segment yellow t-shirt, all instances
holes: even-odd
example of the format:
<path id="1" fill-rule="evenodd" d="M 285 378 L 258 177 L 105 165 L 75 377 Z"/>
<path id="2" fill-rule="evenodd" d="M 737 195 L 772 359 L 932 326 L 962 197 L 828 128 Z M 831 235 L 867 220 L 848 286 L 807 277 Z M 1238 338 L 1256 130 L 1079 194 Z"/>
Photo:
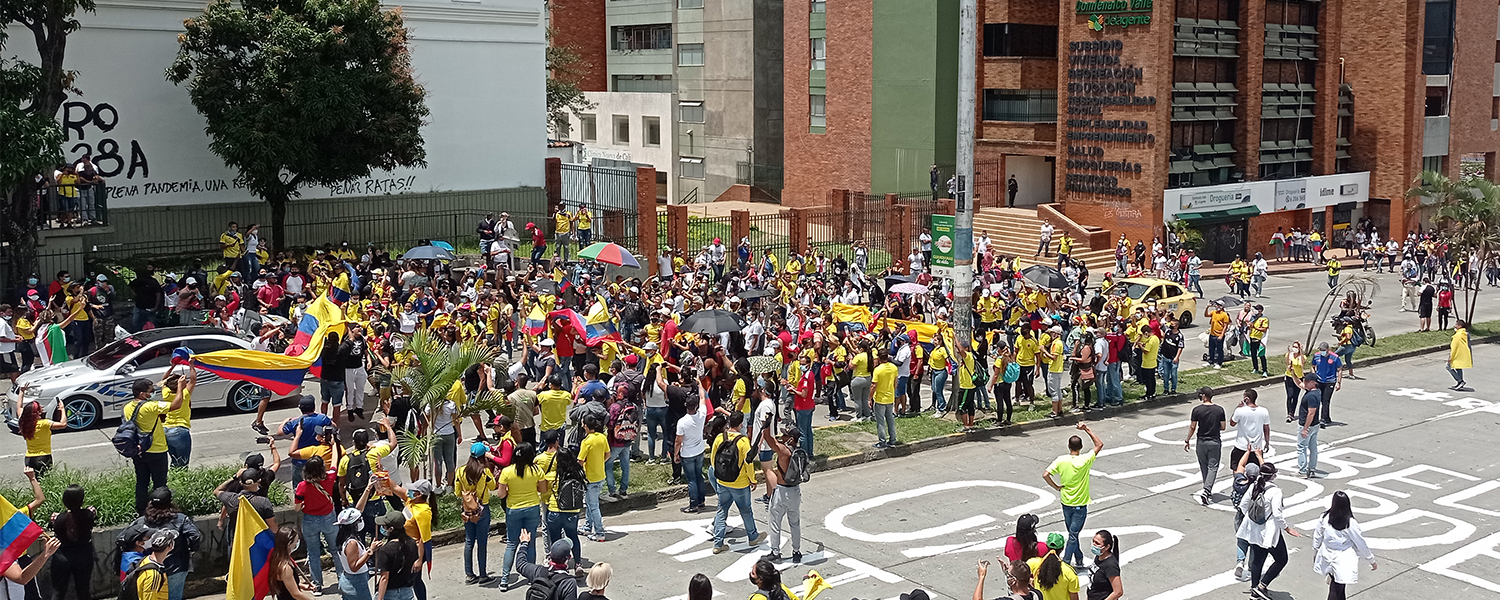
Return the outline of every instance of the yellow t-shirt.
<path id="1" fill-rule="evenodd" d="M 1049 351 L 1053 356 L 1049 366 L 1049 372 L 1056 373 L 1060 373 L 1064 371 L 1064 363 L 1065 359 L 1064 352 L 1064 343 L 1060 338 L 1052 341 Z"/>
<path id="2" fill-rule="evenodd" d="M 1040 584 L 1033 580 L 1033 586 L 1042 594 L 1043 600 L 1069 600 L 1073 594 L 1078 594 L 1080 587 L 1079 580 L 1075 571 L 1066 561 L 1062 561 L 1062 575 L 1052 588 L 1044 590 L 1040 588 Z M 1033 573 L 1037 572 L 1042 561 L 1042 556 L 1028 559 L 1027 564 Z"/>
<path id="3" fill-rule="evenodd" d="M 240 234 L 227 232 L 222 234 L 219 241 L 223 245 L 222 256 L 225 258 L 238 258 L 243 254 L 245 241 Z"/>
<path id="4" fill-rule="evenodd" d="M 541 499 L 537 484 L 545 475 L 542 469 L 533 465 L 523 473 L 519 473 L 516 466 L 506 467 L 501 473 L 499 483 L 507 485 L 507 495 L 506 506 L 510 509 L 526 508 L 540 505 Z"/>
<path id="5" fill-rule="evenodd" d="M 459 497 L 461 503 L 464 492 L 473 491 L 477 500 L 482 505 L 489 505 L 493 493 L 497 488 L 496 481 L 488 469 L 482 469 L 479 478 L 470 484 L 466 475 L 467 467 L 459 467 L 454 477 L 454 494 Z M 510 503 L 511 508 L 523 508 Z M 536 505 L 535 501 L 527 506 Z M 504 477 L 502 473 L 502 483 L 504 483 Z M 513 494 L 510 498 L 516 498 Z"/>
<path id="6" fill-rule="evenodd" d="M 591 223 L 592 221 L 591 214 L 585 211 L 580 210 L 580 211 L 576 213 L 577 229 L 582 230 L 591 230 Z"/>
<path id="7" fill-rule="evenodd" d="M 392 447 L 386 443 L 378 443 L 367 446 L 365 457 L 369 465 L 372 472 L 381 471 L 380 461 L 384 458 L 392 453 Z M 337 467 L 337 474 L 340 478 L 346 476 L 347 471 L 350 459 L 356 451 L 352 449 L 347 449 L 341 458 Z"/>
<path id="8" fill-rule="evenodd" d="M 893 363 L 885 363 L 876 367 L 873 372 L 874 400 L 875 404 L 893 404 L 895 396 L 895 387 L 898 375 L 898 369 Z"/>
<path id="9" fill-rule="evenodd" d="M 75 321 L 89 321 L 90 319 L 87 309 L 87 302 L 85 298 L 81 296 L 71 296 L 67 297 L 66 301 L 70 314 L 74 317 Z"/>
<path id="10" fill-rule="evenodd" d="M 946 369 L 948 364 L 948 353 L 944 347 L 938 345 L 928 356 L 927 363 L 930 369 Z"/>
<path id="11" fill-rule="evenodd" d="M 1250 339 L 1259 340 L 1263 339 L 1270 325 L 1268 317 L 1261 316 L 1252 323 L 1251 330 L 1249 334 Z"/>
<path id="12" fill-rule="evenodd" d="M 325 467 L 333 463 L 333 447 L 330 445 L 320 445 L 322 444 L 300 448 L 291 453 L 291 457 L 302 460 L 308 460 L 315 456 L 321 457 Z"/>
<path id="13" fill-rule="evenodd" d="M 726 481 L 715 476 L 719 484 L 725 487 L 736 489 L 745 489 L 755 482 L 755 470 L 752 465 L 745 462 L 747 456 L 750 450 L 750 443 L 748 438 L 737 433 L 731 432 L 714 437 L 709 457 L 717 457 L 721 444 L 726 443 L 736 444 L 737 458 L 741 466 L 737 478 L 731 481 Z"/>
<path id="14" fill-rule="evenodd" d="M 165 427 L 172 428 L 177 427 L 186 428 L 190 428 L 191 424 L 191 392 L 184 389 L 181 405 L 178 409 L 169 411 L 165 423 Z M 162 393 L 163 395 L 163 401 L 169 404 L 173 401 L 176 395 L 171 390 L 164 388 Z"/>
<path id="15" fill-rule="evenodd" d="M 1296 382 L 1302 379 L 1307 358 L 1303 355 L 1296 360 L 1287 360 L 1287 367 L 1283 376 L 1292 377 Z"/>
<path id="16" fill-rule="evenodd" d="M 1016 361 L 1020 367 L 1034 367 L 1036 364 L 1036 353 L 1039 347 L 1037 340 L 1023 337 L 1017 340 Z"/>
<path id="17" fill-rule="evenodd" d="M 169 592 L 167 575 L 164 569 L 141 569 L 136 584 L 138 600 L 168 600 Z M 149 556 L 144 560 L 150 560 Z"/>
<path id="18" fill-rule="evenodd" d="M 590 484 L 605 480 L 605 463 L 610 450 L 606 436 L 598 431 L 586 436 L 581 443 L 579 453 L 580 461 L 584 463 L 586 479 Z"/>
<path id="19" fill-rule="evenodd" d="M 430 504 L 425 502 L 421 503 L 408 502 L 406 510 L 408 514 L 408 519 L 404 526 L 406 533 L 420 543 L 426 543 L 432 539 L 432 510 Z M 430 563 L 432 557 L 428 556 L 427 559 Z"/>
<path id="20" fill-rule="evenodd" d="M 152 442 L 147 452 L 152 453 L 167 452 L 165 428 L 162 422 L 171 407 L 169 403 L 157 400 L 149 400 L 144 402 L 131 401 L 126 404 L 122 411 L 122 415 L 134 415 L 135 424 L 141 433 L 152 432 Z"/>
<path id="21" fill-rule="evenodd" d="M 570 216 L 565 212 L 560 212 L 555 217 L 555 232 L 559 234 L 569 233 L 571 230 L 571 223 Z"/>
<path id="22" fill-rule="evenodd" d="M 862 351 L 854 352 L 854 354 L 850 361 L 853 377 L 870 377 L 871 373 L 869 361 L 869 353 Z"/>
<path id="23" fill-rule="evenodd" d="M 965 355 L 961 366 L 956 370 L 959 388 L 967 390 L 977 388 L 973 381 L 976 365 L 973 353 Z"/>
<path id="24" fill-rule="evenodd" d="M 1148 332 L 1142 344 L 1141 368 L 1146 369 L 1155 369 L 1158 365 L 1158 358 L 1161 341 L 1159 337 Z"/>
<path id="25" fill-rule="evenodd" d="M 52 451 L 51 439 L 52 433 L 52 426 L 54 422 L 48 419 L 39 419 L 35 426 L 36 428 L 31 439 L 26 440 L 26 457 L 50 455 Z"/>
<path id="26" fill-rule="evenodd" d="M 15 328 L 21 339 L 27 341 L 33 340 L 35 336 L 35 326 L 33 322 L 24 317 L 18 317 Z"/>
<path id="27" fill-rule="evenodd" d="M 737 378 L 735 381 L 731 398 L 739 411 L 747 415 L 751 413 L 751 401 L 750 396 L 747 392 L 747 388 L 744 379 Z"/>
<path id="28" fill-rule="evenodd" d="M 1228 327 L 1231 322 L 1231 318 L 1223 311 L 1217 311 L 1210 317 L 1210 335 L 1214 337 L 1223 337 L 1226 332 Z"/>
<path id="29" fill-rule="evenodd" d="M 548 390 L 538 393 L 538 398 L 541 408 L 541 419 L 540 426 L 542 431 L 549 431 L 564 427 L 566 423 L 566 416 L 568 407 L 572 400 L 572 396 L 567 392 L 560 390 Z"/>

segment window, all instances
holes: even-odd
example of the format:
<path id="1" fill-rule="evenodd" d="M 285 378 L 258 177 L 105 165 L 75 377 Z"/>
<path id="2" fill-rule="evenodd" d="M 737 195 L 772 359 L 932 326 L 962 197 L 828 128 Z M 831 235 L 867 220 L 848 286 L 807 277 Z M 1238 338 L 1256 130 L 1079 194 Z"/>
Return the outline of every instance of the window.
<path id="1" fill-rule="evenodd" d="M 685 9 L 698 8 L 703 8 L 704 4 L 704 0 L 679 0 L 679 8 Z"/>
<path id="2" fill-rule="evenodd" d="M 823 0 L 812 0 L 810 12 L 813 13 L 826 13 L 826 2 Z"/>
<path id="3" fill-rule="evenodd" d="M 1454 16 L 1453 3 L 1446 0 L 1429 0 L 1425 5 L 1423 56 L 1422 72 L 1426 75 L 1450 75 L 1453 52 L 1453 24 Z"/>
<path id="4" fill-rule="evenodd" d="M 613 75 L 614 85 L 614 91 L 621 92 L 646 92 L 669 93 L 675 91 L 671 75 Z"/>
<path id="5" fill-rule="evenodd" d="M 630 139 L 630 124 L 628 115 L 613 115 L 612 119 L 613 123 L 613 143 L 616 145 L 629 145 Z"/>
<path id="6" fill-rule="evenodd" d="M 582 141 L 587 142 L 593 142 L 597 141 L 596 116 L 592 114 L 584 114 L 580 116 L 580 125 Z"/>
<path id="7" fill-rule="evenodd" d="M 810 70 L 826 70 L 826 38 L 810 38 L 811 58 Z"/>
<path id="8" fill-rule="evenodd" d="M 617 26 L 613 28 L 612 43 L 612 49 L 618 51 L 653 50 L 663 50 L 672 48 L 672 28 L 670 24 L 652 24 L 645 25 Z"/>
<path id="9" fill-rule="evenodd" d="M 700 43 L 694 44 L 678 44 L 678 66 L 703 66 L 704 62 L 704 44 Z"/>
<path id="10" fill-rule="evenodd" d="M 684 178 L 701 179 L 705 179 L 705 170 L 702 158 L 686 157 L 679 158 L 679 175 Z"/>
<path id="11" fill-rule="evenodd" d="M 661 144 L 661 134 L 660 117 L 647 116 L 642 118 L 644 134 L 644 145 L 650 147 L 659 147 Z"/>
<path id="12" fill-rule="evenodd" d="M 989 121 L 1055 122 L 1057 118 L 1057 93 L 1055 89 L 1036 89 L 1030 90 L 1008 89 L 985 89 L 983 96 L 983 119 Z"/>
<path id="13" fill-rule="evenodd" d="M 1027 56 L 1032 57 L 1057 57 L 1057 26 L 1004 23 L 986 23 L 983 32 L 984 45 L 983 50 L 984 56 L 1005 57 Z"/>
<path id="14" fill-rule="evenodd" d="M 679 104 L 679 121 L 686 123 L 705 123 L 705 113 L 702 101 L 681 101 Z"/>
<path id="15" fill-rule="evenodd" d="M 826 127 L 826 95 L 810 95 L 810 125 L 817 127 Z"/>

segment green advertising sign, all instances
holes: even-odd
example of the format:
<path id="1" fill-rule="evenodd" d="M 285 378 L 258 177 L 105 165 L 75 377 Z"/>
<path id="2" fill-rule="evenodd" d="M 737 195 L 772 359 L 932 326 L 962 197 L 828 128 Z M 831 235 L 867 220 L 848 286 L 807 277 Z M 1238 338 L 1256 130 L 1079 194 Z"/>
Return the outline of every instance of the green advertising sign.
<path id="1" fill-rule="evenodd" d="M 955 217 L 951 215 L 941 215 L 933 214 L 931 218 L 931 229 L 933 240 L 932 261 L 933 275 L 948 276 L 954 264 L 955 232 Z"/>

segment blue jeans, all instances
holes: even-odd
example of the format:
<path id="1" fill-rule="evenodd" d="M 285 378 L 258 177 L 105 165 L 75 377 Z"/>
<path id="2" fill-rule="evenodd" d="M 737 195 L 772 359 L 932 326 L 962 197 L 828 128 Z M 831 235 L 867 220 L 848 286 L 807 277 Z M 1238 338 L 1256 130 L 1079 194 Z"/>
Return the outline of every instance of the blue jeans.
<path id="1" fill-rule="evenodd" d="M 145 324 L 152 321 L 153 311 L 148 309 L 134 308 L 132 318 L 132 331 L 139 332 L 143 330 Z"/>
<path id="2" fill-rule="evenodd" d="M 631 447 L 626 446 L 617 448 L 611 448 L 605 464 L 605 480 L 610 496 L 615 495 L 616 488 L 614 475 L 615 465 L 618 464 L 621 473 L 618 490 L 622 494 L 628 493 L 628 489 L 630 474 L 630 465 Z"/>
<path id="3" fill-rule="evenodd" d="M 168 584 L 169 600 L 183 600 L 185 586 L 185 582 L 189 573 L 185 571 L 167 575 Z M 369 600 L 367 598 L 362 600 Z"/>
<path id="4" fill-rule="evenodd" d="M 302 535 L 306 542 L 309 570 L 313 584 L 319 588 L 323 587 L 323 574 L 321 562 L 322 550 L 325 544 L 331 549 L 337 549 L 335 542 L 337 531 L 337 527 L 335 523 L 335 512 L 320 516 L 304 515 L 301 524 Z M 336 571 L 338 571 L 338 562 L 334 561 Z"/>
<path id="5" fill-rule="evenodd" d="M 533 506 L 519 509 L 510 509 L 506 511 L 506 523 L 507 537 L 505 554 L 503 560 L 502 578 L 508 581 L 520 542 L 519 538 L 522 531 L 529 531 L 534 541 L 540 525 L 540 506 Z M 534 562 L 534 542 L 519 548 L 526 562 Z M 466 528 L 466 561 L 465 568 L 467 574 L 469 566 L 467 559 L 468 542 L 467 527 Z M 489 522 L 488 513 L 486 513 L 485 524 Z M 481 570 L 483 567 L 483 558 L 481 558 Z M 484 535 L 488 535 L 487 528 Z"/>
<path id="6" fill-rule="evenodd" d="M 1122 367 L 1120 362 L 1108 363 L 1106 367 L 1104 392 L 1100 396 L 1100 400 L 1098 405 L 1111 404 L 1123 404 Z"/>
<path id="7" fill-rule="evenodd" d="M 648 456 L 653 459 L 657 457 L 656 448 L 659 439 L 662 444 L 662 456 L 668 456 L 670 447 L 673 443 L 672 437 L 668 435 L 668 430 L 666 421 L 667 407 L 647 407 L 645 417 Z"/>
<path id="8" fill-rule="evenodd" d="M 1204 295 L 1200 282 L 1201 276 L 1200 274 L 1190 274 L 1189 277 L 1188 292 L 1196 292 L 1200 297 Z"/>
<path id="9" fill-rule="evenodd" d="M 184 468 L 188 466 L 192 447 L 192 439 L 190 429 L 186 427 L 170 427 L 165 429 L 166 440 L 168 448 L 169 464 L 170 468 Z"/>
<path id="10" fill-rule="evenodd" d="M 477 573 L 472 569 L 475 546 L 478 546 L 478 575 L 487 574 L 487 549 L 492 517 L 490 505 L 481 504 L 481 512 L 479 520 L 475 522 L 464 522 L 463 527 L 465 535 L 464 546 L 464 569 L 466 576 L 473 577 Z M 512 546 L 508 541 L 507 546 L 507 558 L 512 558 L 514 551 Z M 509 533 L 510 518 L 507 514 L 507 529 Z"/>
<path id="11" fill-rule="evenodd" d="M 1162 360 L 1159 364 L 1160 377 L 1162 381 L 1163 393 L 1176 393 L 1178 386 L 1178 378 L 1179 364 L 1169 360 Z"/>
<path id="12" fill-rule="evenodd" d="M 1083 564 L 1083 555 L 1079 548 L 1079 535 L 1084 526 L 1087 513 L 1087 506 L 1071 506 L 1063 505 L 1062 509 L 1066 527 L 1068 531 L 1068 537 L 1062 556 L 1062 560 L 1076 564 Z M 1069 560 L 1076 555 L 1076 560 Z"/>
<path id="13" fill-rule="evenodd" d="M 753 542 L 758 536 L 757 530 L 752 511 L 751 492 L 748 486 L 744 488 L 734 488 L 719 484 L 718 488 L 717 511 L 714 522 L 714 546 L 722 546 L 726 533 L 728 516 L 731 505 L 736 507 L 742 519 L 747 537 L 747 542 Z"/>
<path id="14" fill-rule="evenodd" d="M 384 600 L 416 600 L 415 591 L 413 587 L 404 587 L 402 588 L 388 588 L 384 596 Z"/>
<path id="15" fill-rule="evenodd" d="M 939 412 L 943 412 L 947 410 L 947 402 L 944 396 L 945 387 L 948 377 L 947 369 L 936 369 L 933 374 L 931 383 L 932 391 L 932 399 L 935 409 Z"/>
<path id="16" fill-rule="evenodd" d="M 565 537 L 571 541 L 573 546 L 573 559 L 576 566 L 581 561 L 581 545 L 578 534 L 578 526 L 579 512 L 569 512 L 547 511 L 546 516 L 547 529 L 552 541 L 556 541 Z"/>
<path id="17" fill-rule="evenodd" d="M 1306 437 L 1299 434 L 1297 444 L 1297 464 L 1299 472 L 1308 472 L 1316 469 L 1318 456 L 1317 440 L 1320 427 L 1315 423 L 1308 430 Z"/>
<path id="18" fill-rule="evenodd" d="M 1223 346 L 1224 338 L 1221 336 L 1211 336 L 1209 337 L 1208 358 L 1208 363 L 1212 365 L 1222 365 L 1224 358 L 1224 351 Z"/>
<path id="19" fill-rule="evenodd" d="M 703 477 L 704 455 L 700 454 L 692 457 L 681 457 L 681 463 L 684 477 L 686 481 L 688 494 L 691 506 L 698 507 L 704 506 L 706 501 L 706 484 Z"/>
<path id="20" fill-rule="evenodd" d="M 372 600 L 369 582 L 369 571 L 358 574 L 343 573 L 339 577 L 339 591 L 343 600 Z"/>
<path id="21" fill-rule="evenodd" d="M 591 535 L 604 535 L 604 529 L 600 507 L 600 497 L 606 481 L 602 481 L 588 483 L 586 490 L 586 519 L 585 532 Z"/>
<path id="22" fill-rule="evenodd" d="M 335 406 L 342 406 L 345 394 L 344 387 L 346 382 L 340 381 L 331 381 L 319 379 L 321 394 L 321 402 Z"/>
<path id="23" fill-rule="evenodd" d="M 813 410 L 795 410 L 794 414 L 797 426 L 800 433 L 799 445 L 807 454 L 810 459 L 813 455 L 813 437 L 812 422 Z"/>

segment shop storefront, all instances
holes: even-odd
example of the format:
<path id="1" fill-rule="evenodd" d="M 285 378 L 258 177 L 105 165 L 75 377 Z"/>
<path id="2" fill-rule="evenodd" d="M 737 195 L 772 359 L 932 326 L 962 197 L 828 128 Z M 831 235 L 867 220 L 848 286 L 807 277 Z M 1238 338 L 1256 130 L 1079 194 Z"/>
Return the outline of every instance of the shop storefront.
<path id="1" fill-rule="evenodd" d="M 1204 238 L 1197 252 L 1206 260 L 1224 264 L 1239 256 L 1250 256 L 1259 251 L 1266 251 L 1270 239 L 1278 228 L 1287 233 L 1293 228 L 1321 232 L 1330 242 L 1349 229 L 1368 200 L 1369 172 L 1294 179 L 1253 182 L 1167 190 L 1163 199 L 1163 211 L 1167 221 L 1184 221 Z"/>

